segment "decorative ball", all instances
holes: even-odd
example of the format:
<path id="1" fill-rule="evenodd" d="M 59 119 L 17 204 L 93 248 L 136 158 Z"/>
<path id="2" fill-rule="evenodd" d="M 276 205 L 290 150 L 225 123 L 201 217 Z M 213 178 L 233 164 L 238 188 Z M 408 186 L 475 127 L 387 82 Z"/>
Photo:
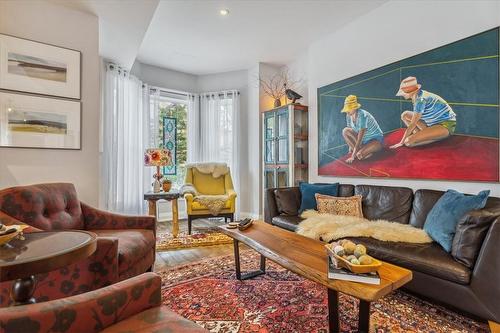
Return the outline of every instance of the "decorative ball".
<path id="1" fill-rule="evenodd" d="M 354 258 L 350 260 L 351 264 L 356 265 L 360 265 L 360 261 L 356 258 Z"/>
<path id="2" fill-rule="evenodd" d="M 355 249 L 356 249 L 356 246 L 353 242 L 349 241 L 348 241 L 343 244 L 344 249 L 347 254 L 353 254 Z"/>
<path id="3" fill-rule="evenodd" d="M 367 255 L 363 255 L 358 258 L 360 259 L 358 259 L 361 265 L 368 265 L 372 263 L 373 261 L 371 257 Z"/>
<path id="4" fill-rule="evenodd" d="M 335 246 L 333 250 L 335 254 L 339 256 L 343 256 L 345 253 L 344 248 L 342 246 L 338 245 L 336 246 Z"/>
<path id="5" fill-rule="evenodd" d="M 350 255 L 346 258 L 350 263 L 352 260 L 353 259 L 357 259 L 354 255 Z"/>

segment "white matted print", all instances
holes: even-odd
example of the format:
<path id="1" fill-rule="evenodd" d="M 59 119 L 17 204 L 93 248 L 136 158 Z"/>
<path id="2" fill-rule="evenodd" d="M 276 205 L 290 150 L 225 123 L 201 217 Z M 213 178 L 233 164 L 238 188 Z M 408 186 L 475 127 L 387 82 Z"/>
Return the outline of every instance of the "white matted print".
<path id="1" fill-rule="evenodd" d="M 9 147 L 38 148 L 69 149 L 80 149 L 81 127 L 81 103 L 78 101 L 73 101 L 11 93 L 0 92 L 0 147 Z"/>
<path id="2" fill-rule="evenodd" d="M 4 89 L 71 98 L 80 99 L 80 52 L 68 49 L 19 38 L 6 35 L 0 34 L 0 88 Z"/>

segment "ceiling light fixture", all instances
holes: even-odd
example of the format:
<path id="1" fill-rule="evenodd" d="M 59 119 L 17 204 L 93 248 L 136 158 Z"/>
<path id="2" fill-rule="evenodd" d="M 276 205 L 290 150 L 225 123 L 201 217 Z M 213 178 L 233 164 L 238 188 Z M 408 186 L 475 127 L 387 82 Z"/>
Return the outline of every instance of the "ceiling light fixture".
<path id="1" fill-rule="evenodd" d="M 219 11 L 220 15 L 225 16 L 227 16 L 229 14 L 229 10 L 227 9 L 222 9 Z"/>

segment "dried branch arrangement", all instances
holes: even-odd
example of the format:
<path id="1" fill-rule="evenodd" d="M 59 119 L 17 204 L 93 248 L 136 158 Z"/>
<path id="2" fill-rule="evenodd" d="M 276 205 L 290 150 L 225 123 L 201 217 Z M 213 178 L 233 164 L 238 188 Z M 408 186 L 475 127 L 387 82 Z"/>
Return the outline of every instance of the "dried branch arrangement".
<path id="1" fill-rule="evenodd" d="M 302 81 L 300 80 L 291 80 L 290 72 L 288 67 L 284 66 L 280 71 L 273 75 L 267 78 L 259 77 L 259 82 L 264 94 L 276 100 L 280 100 L 285 94 L 285 90 L 288 88 L 293 89 Z"/>

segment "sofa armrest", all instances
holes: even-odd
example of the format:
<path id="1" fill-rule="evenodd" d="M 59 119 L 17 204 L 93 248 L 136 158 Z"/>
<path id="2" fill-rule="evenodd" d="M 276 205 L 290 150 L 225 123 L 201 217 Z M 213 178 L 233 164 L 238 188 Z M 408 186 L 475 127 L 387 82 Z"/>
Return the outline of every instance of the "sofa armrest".
<path id="1" fill-rule="evenodd" d="M 12 225 L 27 225 L 27 224 L 16 219 L 0 211 L 0 223 L 1 223 L 7 226 Z M 25 231 L 22 232 L 28 232 L 26 233 L 33 232 L 42 231 L 42 230 L 32 226 L 28 225 L 29 227 L 23 230 Z"/>
<path id="2" fill-rule="evenodd" d="M 24 331 L 19 329 L 21 324 L 27 331 L 34 327 L 38 327 L 37 332 L 98 332 L 109 326 L 143 311 L 161 305 L 161 278 L 153 273 L 146 273 L 101 289 L 70 297 L 41 303 L 4 308 L 0 309 L 0 326 L 7 331 Z"/>
<path id="3" fill-rule="evenodd" d="M 278 209 L 274 192 L 275 188 L 268 188 L 270 189 L 266 189 L 265 193 L 264 206 L 264 221 L 270 224 L 271 224 L 274 217 L 279 215 Z"/>
<path id="4" fill-rule="evenodd" d="M 148 229 L 154 232 L 156 231 L 156 218 L 152 216 L 134 216 L 124 215 L 103 211 L 90 206 L 82 202 L 81 205 L 84 222 L 84 227 L 86 230 L 99 229 Z"/>
<path id="5" fill-rule="evenodd" d="M 498 281 L 500 281 L 500 258 L 498 248 L 500 241 L 500 218 L 497 218 L 492 224 L 484 240 L 472 274 L 471 287 L 478 298 L 481 299 L 481 303 L 485 305 L 486 311 L 490 313 L 492 317 L 486 318 L 500 323 L 500 308 L 497 301 L 500 300 L 500 290 L 498 287 Z"/>

